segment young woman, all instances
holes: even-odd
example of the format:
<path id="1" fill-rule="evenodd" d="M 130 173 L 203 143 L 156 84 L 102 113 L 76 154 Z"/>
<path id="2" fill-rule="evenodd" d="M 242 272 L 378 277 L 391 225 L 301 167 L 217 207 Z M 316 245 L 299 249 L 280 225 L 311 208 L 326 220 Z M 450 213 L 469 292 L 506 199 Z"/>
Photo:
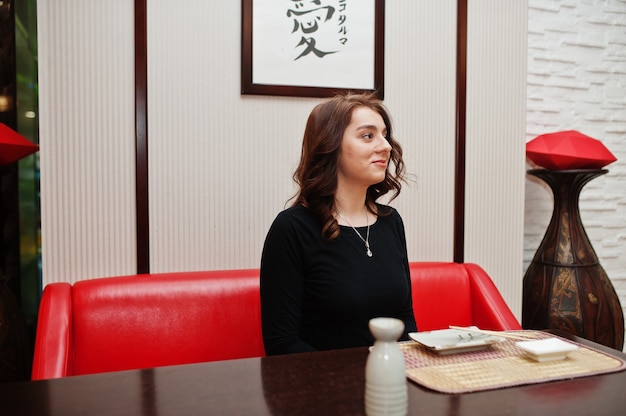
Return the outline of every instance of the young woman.
<path id="1" fill-rule="evenodd" d="M 369 94 L 344 94 L 335 97 L 315 107 L 308 118 L 303 139 L 301 159 L 293 178 L 300 188 L 292 206 L 278 214 L 267 235 L 261 259 L 261 302 L 264 345 L 268 355 L 372 345 L 373 339 L 368 328 L 370 318 L 383 316 L 401 319 L 405 325 L 404 339 L 416 329 L 412 306 L 410 278 L 404 227 L 400 216 L 395 209 L 375 202 L 392 190 L 392 200 L 400 192 L 404 169 L 401 146 L 393 139 L 390 116 L 380 100 Z"/>

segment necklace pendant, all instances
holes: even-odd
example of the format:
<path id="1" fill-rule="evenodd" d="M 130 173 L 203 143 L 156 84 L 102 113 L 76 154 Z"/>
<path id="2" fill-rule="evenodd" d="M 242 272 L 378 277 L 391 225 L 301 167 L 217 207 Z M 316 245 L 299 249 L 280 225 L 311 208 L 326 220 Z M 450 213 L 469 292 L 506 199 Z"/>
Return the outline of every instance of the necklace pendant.
<path id="1" fill-rule="evenodd" d="M 367 208 L 365 212 L 367 225 L 366 237 L 364 239 L 363 237 L 358 230 L 343 217 L 339 211 L 336 211 L 337 215 L 338 216 L 346 222 L 354 231 L 359 238 L 361 240 L 362 240 L 365 245 L 366 249 L 366 255 L 371 258 L 373 254 L 370 248 L 369 242 L 370 228 L 369 220 L 367 216 Z"/>

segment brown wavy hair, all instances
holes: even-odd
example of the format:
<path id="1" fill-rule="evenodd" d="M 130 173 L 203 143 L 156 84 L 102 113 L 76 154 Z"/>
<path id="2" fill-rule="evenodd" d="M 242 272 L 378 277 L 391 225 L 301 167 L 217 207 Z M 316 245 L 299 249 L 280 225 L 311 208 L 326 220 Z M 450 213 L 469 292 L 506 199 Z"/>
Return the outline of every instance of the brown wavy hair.
<path id="1" fill-rule="evenodd" d="M 337 95 L 314 108 L 308 118 L 303 138 L 300 162 L 293 176 L 294 181 L 299 185 L 299 191 L 293 198 L 293 205 L 301 204 L 309 208 L 322 224 L 322 238 L 328 242 L 338 238 L 340 228 L 333 214 L 335 210 L 335 195 L 337 188 L 338 162 L 341 145 L 344 133 L 351 120 L 354 109 L 362 106 L 370 108 L 381 115 L 387 130 L 387 140 L 391 146 L 390 161 L 383 181 L 368 188 L 366 195 L 366 209 L 373 214 L 381 216 L 389 215 L 390 211 L 381 213 L 374 201 L 392 190 L 391 200 L 395 199 L 401 191 L 401 182 L 405 181 L 404 174 L 405 167 L 402 157 L 402 147 L 393 139 L 391 117 L 382 102 L 370 93 L 347 93 Z"/>

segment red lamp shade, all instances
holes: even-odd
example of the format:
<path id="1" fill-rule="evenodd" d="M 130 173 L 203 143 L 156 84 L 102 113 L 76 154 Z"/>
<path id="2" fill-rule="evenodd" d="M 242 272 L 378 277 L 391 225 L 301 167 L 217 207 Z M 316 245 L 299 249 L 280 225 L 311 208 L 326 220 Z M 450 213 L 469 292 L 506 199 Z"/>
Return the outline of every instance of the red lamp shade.
<path id="1" fill-rule="evenodd" d="M 526 145 L 526 153 L 528 158 L 536 164 L 544 168 L 551 170 L 588 169 L 599 169 L 617 160 L 615 156 L 598 140 L 585 135 L 575 130 L 565 131 L 541 135 L 530 141 Z"/>
<path id="2" fill-rule="evenodd" d="M 0 122 L 0 165 L 10 164 L 31 154 L 39 150 L 39 146 L 32 143 L 4 124 Z"/>

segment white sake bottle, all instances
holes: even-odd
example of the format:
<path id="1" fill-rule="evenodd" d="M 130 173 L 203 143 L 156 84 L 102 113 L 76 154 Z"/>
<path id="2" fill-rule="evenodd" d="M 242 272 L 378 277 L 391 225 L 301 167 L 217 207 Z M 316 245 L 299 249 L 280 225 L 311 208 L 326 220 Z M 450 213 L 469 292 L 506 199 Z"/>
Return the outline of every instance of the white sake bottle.
<path id="1" fill-rule="evenodd" d="M 366 364 L 365 412 L 369 416 L 405 416 L 408 411 L 408 395 L 404 356 L 397 342 L 404 329 L 404 323 L 400 320 L 393 318 L 374 318 L 369 321 L 369 328 L 375 339 L 374 345 L 371 349 Z"/>

